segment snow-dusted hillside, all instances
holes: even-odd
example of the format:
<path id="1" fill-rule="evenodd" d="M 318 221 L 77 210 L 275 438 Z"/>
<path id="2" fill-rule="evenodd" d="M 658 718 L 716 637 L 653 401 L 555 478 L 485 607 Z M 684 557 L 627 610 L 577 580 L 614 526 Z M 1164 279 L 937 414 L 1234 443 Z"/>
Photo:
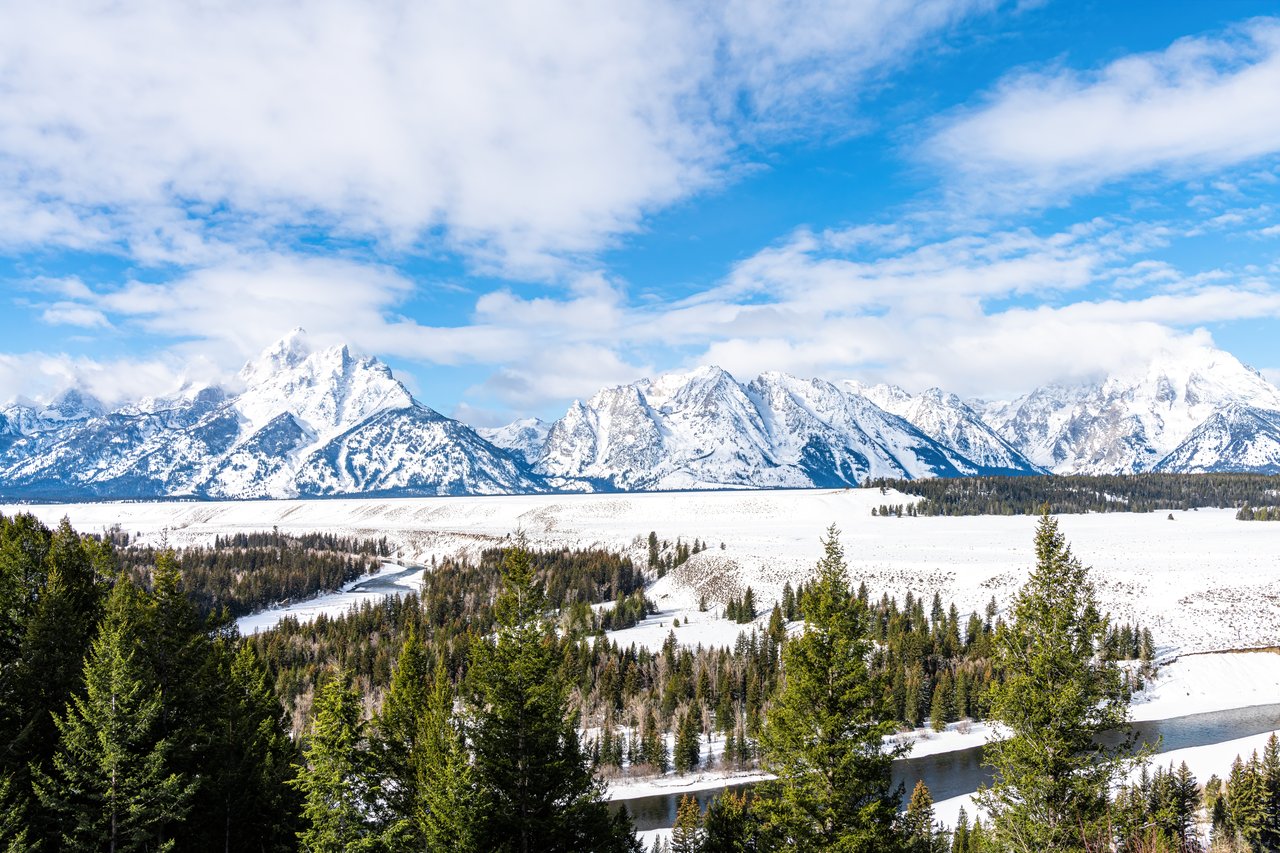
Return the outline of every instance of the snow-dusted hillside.
<path id="1" fill-rule="evenodd" d="M 1208 347 L 1194 347 L 1178 352 L 1169 352 L 1094 384 L 1074 387 L 1047 386 L 1011 402 L 985 405 L 984 418 L 999 434 L 1038 465 L 1059 473 L 1130 473 L 1156 469 L 1167 471 L 1244 470 L 1268 471 L 1267 463 L 1255 464 L 1254 460 L 1267 455 L 1235 455 L 1237 450 L 1250 445 L 1269 417 L 1222 416 L 1207 430 L 1215 436 L 1201 435 L 1187 448 L 1180 447 L 1207 421 L 1235 406 L 1270 413 L 1280 412 L 1280 390 L 1229 353 Z"/>

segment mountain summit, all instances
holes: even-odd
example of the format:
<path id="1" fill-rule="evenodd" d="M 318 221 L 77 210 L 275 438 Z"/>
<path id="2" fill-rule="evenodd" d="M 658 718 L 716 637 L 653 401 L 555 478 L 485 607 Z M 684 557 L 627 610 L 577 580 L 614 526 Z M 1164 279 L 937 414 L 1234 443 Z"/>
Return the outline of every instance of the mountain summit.
<path id="1" fill-rule="evenodd" d="M 488 443 L 468 427 L 417 403 L 388 367 L 372 357 L 353 355 L 345 345 L 312 351 L 301 328 L 294 330 L 245 366 L 238 375 L 244 391 L 229 396 L 217 388 L 127 407 L 111 413 L 90 409 L 88 398 L 63 395 L 56 404 L 62 418 L 5 411 L 6 423 L 19 423 L 0 446 L 0 495 L 40 499 L 131 498 L 179 496 L 233 498 L 320 496 L 343 494 L 487 494 L 542 490 L 542 485 L 513 455 Z"/>

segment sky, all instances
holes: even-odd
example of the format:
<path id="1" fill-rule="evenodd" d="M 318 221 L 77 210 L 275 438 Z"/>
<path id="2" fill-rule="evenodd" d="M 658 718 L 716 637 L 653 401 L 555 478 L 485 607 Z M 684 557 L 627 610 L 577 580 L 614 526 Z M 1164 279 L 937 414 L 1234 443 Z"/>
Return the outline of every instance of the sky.
<path id="1" fill-rule="evenodd" d="M 297 326 L 315 347 L 342 344 L 387 362 L 423 404 L 482 427 L 532 415 L 555 419 L 575 397 L 658 373 L 716 363 L 745 382 L 762 371 L 946 389 L 969 397 L 1010 398 L 1047 382 L 1079 382 L 1188 348 L 1213 344 L 1280 380 L 1280 22 L 1274 2 L 916 0 L 752 2 L 561 0 L 459 3 L 242 0 L 0 3 L 0 400 L 45 400 L 76 386 L 111 404 L 216 382 L 234 388 L 240 366 Z"/>

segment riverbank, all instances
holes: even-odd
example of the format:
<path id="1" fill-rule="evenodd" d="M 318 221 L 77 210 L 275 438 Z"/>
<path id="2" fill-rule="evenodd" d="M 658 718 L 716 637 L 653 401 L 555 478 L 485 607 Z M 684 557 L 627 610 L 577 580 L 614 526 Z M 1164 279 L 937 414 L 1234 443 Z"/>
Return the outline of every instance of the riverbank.
<path id="1" fill-rule="evenodd" d="M 1239 710 L 1280 703 L 1280 654 L 1269 651 L 1227 652 L 1181 657 L 1165 665 L 1146 690 L 1134 697 L 1133 718 L 1145 726 L 1202 715 L 1239 716 Z M 655 796 L 670 796 L 757 781 L 766 774 L 708 770 L 684 776 L 643 777 L 610 781 L 609 798 L 622 801 Z M 1224 778 L 1237 753 L 1246 757 L 1255 749 L 1260 749 L 1270 735 L 1270 730 L 1238 738 L 1225 738 L 1220 742 L 1164 750 L 1151 758 L 1151 767 L 1186 761 L 1202 784 L 1214 773 Z M 992 737 L 992 729 L 982 722 L 951 723 L 942 733 L 925 728 L 891 737 L 890 742 L 911 745 L 910 759 L 966 753 L 984 744 Z M 975 813 L 972 792 L 941 799 L 935 806 L 936 817 L 947 826 L 954 826 L 963 805 L 971 821 Z M 1200 724 L 1210 727 L 1217 717 L 1210 716 Z M 1173 742 L 1185 742 L 1185 736 L 1173 737 Z M 1206 737 L 1221 737 L 1210 732 Z"/>

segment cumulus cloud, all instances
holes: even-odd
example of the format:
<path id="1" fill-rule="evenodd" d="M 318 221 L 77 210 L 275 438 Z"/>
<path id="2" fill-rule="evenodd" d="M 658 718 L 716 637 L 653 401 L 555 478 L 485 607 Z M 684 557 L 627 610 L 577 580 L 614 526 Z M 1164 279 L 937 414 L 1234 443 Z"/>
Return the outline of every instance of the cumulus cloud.
<path id="1" fill-rule="evenodd" d="M 127 4 L 5 2 L 0 57 L 0 240 L 12 246 L 119 246 L 146 263 L 208 264 L 223 252 L 311 228 L 408 249 L 439 240 L 483 264 L 540 276 L 635 229 L 643 215 L 721 180 L 740 142 L 767 128 L 776 131 L 825 101 L 856 99 L 861 84 L 908 60 L 923 40 L 997 4 L 997 0 L 821 2 L 646 3 L 496 0 L 480 4 L 385 2 L 355 5 L 327 0 L 305 4 L 227 0 L 210 4 L 144 0 Z"/>
<path id="2" fill-rule="evenodd" d="M 966 198 L 985 197 L 998 204 L 1018 206 L 1052 203 L 1126 177 L 1159 171 L 1176 177 L 1205 174 L 1280 153 L 1280 18 L 1256 19 L 1221 35 L 1181 39 L 1162 52 L 1130 55 L 1089 73 L 1062 67 L 1016 73 L 1004 79 L 981 105 L 946 118 L 926 146 L 927 155 L 954 176 Z"/>

